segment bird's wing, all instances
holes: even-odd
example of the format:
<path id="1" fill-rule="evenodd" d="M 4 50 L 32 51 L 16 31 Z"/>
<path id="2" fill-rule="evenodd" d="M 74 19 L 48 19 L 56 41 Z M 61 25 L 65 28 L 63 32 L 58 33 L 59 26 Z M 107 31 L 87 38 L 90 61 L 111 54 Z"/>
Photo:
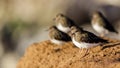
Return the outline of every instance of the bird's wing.
<path id="1" fill-rule="evenodd" d="M 101 39 L 101 38 L 97 36 L 92 33 L 85 31 L 85 32 L 83 36 L 82 41 L 88 43 L 107 43 L 107 40 Z"/>
<path id="2" fill-rule="evenodd" d="M 102 17 L 103 22 L 105 22 L 103 26 L 105 26 L 103 27 L 110 31 L 118 33 L 114 28 L 112 25 L 113 24 L 109 24 L 111 23 L 103 16 Z"/>
<path id="3" fill-rule="evenodd" d="M 69 37 L 66 33 L 59 31 L 60 32 L 56 33 L 55 38 L 56 39 L 63 41 L 71 41 L 70 35 Z"/>

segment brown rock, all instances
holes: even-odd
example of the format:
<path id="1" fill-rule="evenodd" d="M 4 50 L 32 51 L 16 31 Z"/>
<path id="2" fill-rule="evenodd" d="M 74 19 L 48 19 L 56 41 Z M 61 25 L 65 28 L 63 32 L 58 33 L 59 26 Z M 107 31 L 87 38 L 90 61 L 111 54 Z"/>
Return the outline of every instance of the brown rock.
<path id="1" fill-rule="evenodd" d="M 82 52 L 81 52 L 79 48 L 75 47 L 71 42 L 67 43 L 66 42 L 63 46 L 59 46 L 50 42 L 51 41 L 46 41 L 38 43 L 35 43 L 29 47 L 26 51 L 25 55 L 21 58 L 17 66 L 17 68 L 119 68 L 120 66 L 120 41 L 111 41 L 110 39 L 111 43 L 106 44 L 99 46 L 88 49 L 88 51 L 87 53 L 85 48 Z"/>

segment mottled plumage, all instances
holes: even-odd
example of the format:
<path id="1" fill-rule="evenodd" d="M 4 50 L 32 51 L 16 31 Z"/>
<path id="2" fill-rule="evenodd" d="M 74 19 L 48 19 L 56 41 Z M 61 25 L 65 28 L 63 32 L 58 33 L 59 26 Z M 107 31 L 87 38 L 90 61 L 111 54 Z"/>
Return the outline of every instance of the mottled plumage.
<path id="1" fill-rule="evenodd" d="M 107 19 L 106 17 L 105 19 L 105 17 L 101 12 L 97 11 L 94 13 L 93 12 L 92 22 L 91 22 L 93 27 L 98 33 L 103 34 L 101 35 L 108 34 L 109 32 L 113 32 L 118 33 L 114 28 L 109 22 Z"/>
<path id="2" fill-rule="evenodd" d="M 89 32 L 77 27 L 75 29 L 75 25 L 73 28 L 70 29 L 72 29 L 71 32 L 74 30 L 75 30 L 72 35 L 71 38 L 72 36 L 72 40 L 75 45 L 80 48 L 86 48 L 97 45 L 103 43 L 107 43 L 108 41 L 101 38 L 90 32 Z"/>
<path id="3" fill-rule="evenodd" d="M 55 23 L 57 24 L 57 28 L 63 32 L 65 32 L 66 33 L 70 31 L 71 26 L 75 25 L 74 21 L 68 17 L 60 13 L 57 15 L 56 16 L 54 19 Z"/>
<path id="4" fill-rule="evenodd" d="M 91 43 L 106 43 L 108 41 L 103 39 L 102 39 L 94 34 L 87 31 L 83 31 L 85 32 L 77 32 L 73 35 L 76 41 L 80 42 Z"/>
<path id="5" fill-rule="evenodd" d="M 70 29 L 70 30 L 69 34 L 68 32 L 69 36 L 73 36 L 71 35 L 77 31 L 82 30 L 84 30 L 80 27 L 76 26 L 72 26 Z"/>
<path id="6" fill-rule="evenodd" d="M 56 26 L 52 26 L 51 28 L 50 26 L 49 32 L 49 36 L 52 42 L 58 44 L 66 42 L 71 41 L 70 35 L 69 37 L 66 33 L 65 33 L 57 29 Z"/>

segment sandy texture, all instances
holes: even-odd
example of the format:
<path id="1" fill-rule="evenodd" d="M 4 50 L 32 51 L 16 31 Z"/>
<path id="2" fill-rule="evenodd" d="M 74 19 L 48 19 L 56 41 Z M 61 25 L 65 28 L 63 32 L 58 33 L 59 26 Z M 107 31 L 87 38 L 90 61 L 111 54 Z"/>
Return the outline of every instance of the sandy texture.
<path id="1" fill-rule="evenodd" d="M 82 50 L 76 47 L 70 42 L 66 43 L 62 46 L 58 46 L 58 45 L 52 43 L 48 40 L 49 41 L 44 41 L 39 43 L 35 43 L 30 46 L 26 51 L 25 55 L 21 58 L 17 65 L 17 68 L 120 68 L 120 42 L 115 40 L 110 40 L 111 43 L 106 44 L 98 46 L 88 49 L 88 51 L 85 50 L 87 49 L 83 49 L 83 51 L 80 51 Z"/>

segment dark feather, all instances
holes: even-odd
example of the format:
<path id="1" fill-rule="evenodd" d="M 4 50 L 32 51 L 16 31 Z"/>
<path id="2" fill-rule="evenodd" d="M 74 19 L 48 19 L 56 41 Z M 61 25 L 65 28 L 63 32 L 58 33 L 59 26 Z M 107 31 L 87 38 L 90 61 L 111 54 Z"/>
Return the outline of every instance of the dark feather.
<path id="1" fill-rule="evenodd" d="M 104 24 L 104 28 L 105 28 L 110 31 L 113 32 L 119 33 L 114 29 L 115 28 L 111 25 L 113 24 L 109 24 L 111 23 L 107 20 L 108 19 L 104 17 L 102 13 L 99 13 L 99 14 L 103 21 L 105 25 Z"/>
<path id="2" fill-rule="evenodd" d="M 84 34 L 81 39 L 81 42 L 92 43 L 107 43 L 108 41 L 103 39 L 99 37 L 94 34 L 87 31 L 85 31 L 81 34 Z"/>
<path id="3" fill-rule="evenodd" d="M 55 28 L 50 29 L 49 36 L 50 34 L 50 38 L 62 41 L 67 41 L 65 42 L 70 41 L 71 41 L 71 37 L 65 33 L 59 30 L 55 27 Z"/>
<path id="4" fill-rule="evenodd" d="M 74 21 L 68 17 L 66 17 L 68 24 L 69 27 L 75 26 L 76 25 Z"/>
<path id="5" fill-rule="evenodd" d="M 56 40 L 67 41 L 71 41 L 70 35 L 69 37 L 66 33 L 59 31 L 54 35 L 54 37 Z"/>

